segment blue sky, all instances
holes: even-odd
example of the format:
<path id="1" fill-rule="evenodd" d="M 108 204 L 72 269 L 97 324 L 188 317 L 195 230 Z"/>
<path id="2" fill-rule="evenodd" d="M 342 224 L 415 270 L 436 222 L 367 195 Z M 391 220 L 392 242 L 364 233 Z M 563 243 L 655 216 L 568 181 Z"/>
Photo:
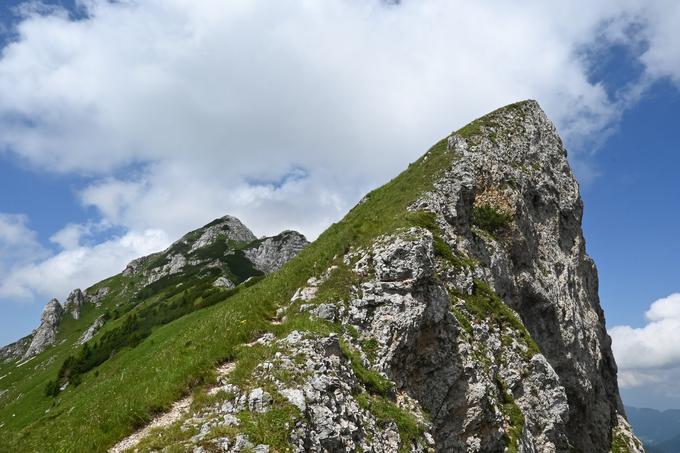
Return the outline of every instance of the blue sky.
<path id="1" fill-rule="evenodd" d="M 440 137 L 494 108 L 522 99 L 537 98 L 565 138 L 585 202 L 584 226 L 588 250 L 599 267 L 601 300 L 614 341 L 625 403 L 660 408 L 679 407 L 680 354 L 667 347 L 680 339 L 680 285 L 678 277 L 680 190 L 676 175 L 680 148 L 680 7 L 669 1 L 612 0 L 554 5 L 528 0 L 511 6 L 493 1 L 462 3 L 434 0 L 387 5 L 378 0 L 313 2 L 234 2 L 228 6 L 219 1 L 113 2 L 90 0 L 83 2 L 3 2 L 0 8 L 3 52 L 0 69 L 0 344 L 12 341 L 36 327 L 42 306 L 52 297 L 63 299 L 71 288 L 87 286 L 122 269 L 129 259 L 161 249 L 185 232 L 227 213 L 238 216 L 260 236 L 293 227 L 313 238 L 350 208 L 364 193 L 390 179 Z"/>

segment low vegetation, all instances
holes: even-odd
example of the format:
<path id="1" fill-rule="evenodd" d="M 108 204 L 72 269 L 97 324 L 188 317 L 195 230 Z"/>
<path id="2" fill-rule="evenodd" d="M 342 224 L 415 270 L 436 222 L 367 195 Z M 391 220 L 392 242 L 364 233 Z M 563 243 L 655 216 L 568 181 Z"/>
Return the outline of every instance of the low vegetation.
<path id="1" fill-rule="evenodd" d="M 177 302 L 176 310 L 183 313 L 185 301 L 182 294 L 185 288 L 201 286 L 198 273 L 183 282 L 166 281 L 133 302 L 124 290 L 112 292 L 107 303 L 113 313 L 114 304 L 131 305 L 130 313 L 106 325 L 95 344 L 74 354 L 71 346 L 90 322 L 103 313 L 102 308 L 84 314 L 81 323 L 65 326 L 60 333 L 61 344 L 35 358 L 30 364 L 15 370 L 2 381 L 10 389 L 0 408 L 0 451 L 39 451 L 45 444 L 57 451 L 104 451 L 118 440 L 146 423 L 158 412 L 168 409 L 172 403 L 206 380 L 215 365 L 238 357 L 239 346 L 257 337 L 259 333 L 278 328 L 270 324 L 277 308 L 287 304 L 295 290 L 304 284 L 310 276 L 320 274 L 351 248 L 369 245 L 378 236 L 416 225 L 413 217 L 404 215 L 408 207 L 423 193 L 432 189 L 433 183 L 451 164 L 455 157 L 447 148 L 447 140 L 442 140 L 403 173 L 382 187 L 371 192 L 339 222 L 327 229 L 317 240 L 277 273 L 267 276 L 258 284 L 242 288 L 235 293 L 225 291 L 186 297 L 186 303 L 209 305 L 199 311 L 189 310 L 172 321 L 159 325 L 153 320 L 166 315 L 148 308 L 163 299 L 170 304 Z M 45 388 L 55 377 L 70 355 L 76 358 L 66 368 L 80 373 L 80 386 L 70 386 L 56 397 L 45 397 Z M 110 340 L 99 343 L 104 336 L 123 326 L 127 322 L 154 326 L 135 339 L 136 347 L 123 346 L 122 330 L 107 335 Z M 80 364 L 89 363 L 96 349 L 98 358 L 108 354 L 107 358 L 93 369 L 83 372 Z M 387 391 L 386 383 L 365 374 L 378 396 Z M 121 289 L 127 286 L 125 278 L 119 276 Z M 304 317 L 294 321 L 304 325 Z M 134 312 L 137 317 L 125 322 Z"/>
<path id="2" fill-rule="evenodd" d="M 474 207 L 473 218 L 473 224 L 483 230 L 494 236 L 506 229 L 512 220 L 512 216 L 497 209 L 489 204 L 484 204 Z"/>
<path id="3" fill-rule="evenodd" d="M 475 280 L 473 294 L 462 296 L 465 302 L 465 308 L 475 318 L 496 324 L 502 332 L 507 328 L 519 336 L 526 347 L 525 358 L 530 358 L 534 355 L 541 352 L 538 347 L 515 312 L 506 305 L 494 292 L 487 284 L 479 280 Z"/>

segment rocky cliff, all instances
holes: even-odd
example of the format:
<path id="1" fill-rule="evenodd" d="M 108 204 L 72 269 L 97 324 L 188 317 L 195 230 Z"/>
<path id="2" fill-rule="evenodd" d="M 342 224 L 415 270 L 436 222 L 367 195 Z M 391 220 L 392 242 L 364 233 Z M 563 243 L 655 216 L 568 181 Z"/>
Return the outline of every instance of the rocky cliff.
<path id="1" fill-rule="evenodd" d="M 526 101 L 497 110 L 447 137 L 393 182 L 367 196 L 345 219 L 318 240 L 325 245 L 334 234 L 345 238 L 341 253 L 307 275 L 307 280 L 277 312 L 281 323 L 303 326 L 285 335 L 264 334 L 256 343 L 265 350 L 246 382 L 224 379 L 222 386 L 211 390 L 224 398 L 184 418 L 182 430 L 199 434 L 184 442 L 184 448 L 203 448 L 216 426 L 241 435 L 220 436 L 207 443 L 223 451 L 271 447 L 250 442 L 243 420 L 276 410 L 277 398 L 297 411 L 283 434 L 295 451 L 586 452 L 642 452 L 642 448 L 626 421 L 618 390 L 615 364 L 598 299 L 597 271 L 586 251 L 581 227 L 582 201 L 563 146 L 555 128 L 535 101 Z M 312 326 L 299 323 L 304 316 Z"/>
<path id="2" fill-rule="evenodd" d="M 52 346 L 56 340 L 56 334 L 64 312 L 63 308 L 57 299 L 51 299 L 44 308 L 41 314 L 41 324 L 35 331 L 30 345 L 22 357 L 24 360 L 42 352 L 50 346 Z"/>
<path id="3" fill-rule="evenodd" d="M 26 352 L 31 345 L 34 333 L 22 338 L 15 342 L 0 348 L 0 362 L 9 362 L 19 360 Z"/>
<path id="4" fill-rule="evenodd" d="M 599 303 L 596 267 L 586 252 L 581 226 L 582 202 L 560 138 L 537 102 L 526 101 L 499 109 L 448 136 L 388 184 L 372 192 L 312 244 L 293 232 L 257 240 L 232 218 L 220 219 L 187 235 L 165 251 L 130 263 L 117 281 L 103 283 L 87 292 L 112 287 L 103 304 L 126 297 L 142 299 L 128 317 L 116 321 L 122 337 L 107 331 L 94 350 L 84 347 L 79 356 L 68 359 L 51 389 L 56 401 L 36 403 L 36 421 L 7 445 L 25 451 L 51 437 L 57 447 L 68 450 L 152 451 L 441 452 L 529 452 L 637 453 L 643 451 L 626 420 L 618 392 L 616 368 Z M 216 304 L 165 328 L 139 334 L 149 320 L 186 306 L 204 306 L 207 301 Z M 132 354 L 111 354 L 103 339 L 116 344 L 129 336 L 148 339 Z M 80 426 L 83 416 L 98 413 L 90 429 Z M 71 381 L 83 383 L 75 390 L 57 388 Z M 109 367 L 93 363 L 92 357 L 105 356 Z M 95 332 L 106 319 L 90 317 Z M 5 423 L 16 423 L 11 417 L 0 418 L 0 434 Z M 101 395 L 105 385 L 109 394 L 124 395 L 113 399 Z M 251 276 L 273 272 L 261 282 Z M 62 411 L 44 416 L 52 406 Z"/>

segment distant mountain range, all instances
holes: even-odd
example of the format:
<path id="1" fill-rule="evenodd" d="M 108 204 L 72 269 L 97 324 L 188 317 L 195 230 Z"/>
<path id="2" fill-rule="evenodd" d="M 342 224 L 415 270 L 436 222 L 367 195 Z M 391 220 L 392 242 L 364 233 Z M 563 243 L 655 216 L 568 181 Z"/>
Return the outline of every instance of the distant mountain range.
<path id="1" fill-rule="evenodd" d="M 660 411 L 653 409 L 626 406 L 625 409 L 629 420 L 637 436 L 643 441 L 645 448 L 648 453 L 680 453 L 680 410 L 672 410 Z"/>

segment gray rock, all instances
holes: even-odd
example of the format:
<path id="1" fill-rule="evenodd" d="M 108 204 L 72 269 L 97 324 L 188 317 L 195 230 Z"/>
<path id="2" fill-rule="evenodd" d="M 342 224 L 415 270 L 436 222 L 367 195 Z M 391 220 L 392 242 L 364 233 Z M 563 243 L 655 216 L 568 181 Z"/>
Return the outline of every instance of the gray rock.
<path id="1" fill-rule="evenodd" d="M 34 336 L 34 332 L 28 336 L 24 337 L 17 341 L 1 348 L 0 349 L 0 362 L 4 362 L 17 361 L 23 357 L 30 346 Z"/>
<path id="2" fill-rule="evenodd" d="M 41 323 L 37 330 L 35 331 L 30 345 L 21 359 L 25 360 L 42 352 L 50 346 L 54 344 L 59 324 L 61 321 L 64 311 L 57 299 L 51 299 L 44 308 L 41 314 Z"/>
<path id="3" fill-rule="evenodd" d="M 309 244 L 306 238 L 298 232 L 287 230 L 276 236 L 262 239 L 256 242 L 244 251 L 247 258 L 252 261 L 256 268 L 265 273 L 271 273 L 276 271 Z"/>
<path id="4" fill-rule="evenodd" d="M 251 391 L 248 397 L 248 407 L 251 412 L 263 413 L 268 411 L 271 405 L 272 401 L 272 397 L 266 392 L 260 388 L 256 388 Z"/>
<path id="5" fill-rule="evenodd" d="M 75 320 L 79 319 L 81 310 L 83 306 L 86 301 L 86 297 L 83 292 L 79 289 L 74 289 L 69 295 L 64 305 L 64 311 L 70 314 Z"/>
<path id="6" fill-rule="evenodd" d="M 105 323 L 105 316 L 101 315 L 94 321 L 82 335 L 79 339 L 77 343 L 81 345 L 92 339 L 98 331 Z"/>
<path id="7" fill-rule="evenodd" d="M 223 277 L 219 277 L 213 282 L 213 286 L 217 287 L 222 288 L 230 289 L 235 287 L 234 283 L 232 282 L 227 278 L 222 276 Z"/>
<path id="8" fill-rule="evenodd" d="M 143 269 L 144 263 L 148 262 L 149 258 L 155 255 L 148 256 L 142 257 L 136 259 L 129 262 L 124 270 L 121 275 L 129 277 L 134 276 L 140 274 Z"/>
<path id="9" fill-rule="evenodd" d="M 306 408 L 305 396 L 303 391 L 299 389 L 292 389 L 284 388 L 278 392 L 283 396 L 292 404 L 297 407 L 300 411 L 305 412 Z"/>
<path id="10" fill-rule="evenodd" d="M 537 359 L 525 365 L 515 358 L 508 364 L 522 375 L 528 371 L 530 378 L 523 382 L 501 366 L 502 377 L 517 386 L 512 391 L 527 420 L 528 441 L 538 451 L 582 451 L 605 452 L 610 448 L 613 428 L 622 424 L 617 419 L 624 414 L 617 387 L 616 368 L 597 295 L 597 273 L 591 258 L 587 256 L 581 228 L 582 206 L 577 183 L 569 167 L 564 147 L 551 122 L 535 102 L 528 101 L 493 112 L 481 122 L 480 135 L 465 137 L 454 134 L 448 140 L 449 151 L 458 155 L 455 163 L 435 185 L 434 190 L 413 204 L 412 209 L 434 211 L 443 238 L 453 250 L 472 258 L 479 264 L 466 272 L 441 270 L 444 279 L 461 293 L 472 290 L 458 274 L 467 273 L 490 284 L 506 305 L 515 311 L 547 360 Z M 487 206 L 511 216 L 511 220 L 499 230 L 490 232 L 474 222 L 474 210 Z M 434 434 L 439 447 L 446 439 L 448 431 L 443 426 Z M 531 381 L 539 396 L 533 397 L 522 392 Z"/>
<path id="11" fill-rule="evenodd" d="M 98 307 L 100 306 L 103 300 L 110 292 L 110 288 L 103 286 L 105 287 L 100 287 L 95 294 L 91 295 L 88 296 L 88 301 Z"/>
<path id="12" fill-rule="evenodd" d="M 337 307 L 333 304 L 321 304 L 310 310 L 311 314 L 316 317 L 330 322 L 334 322 L 337 318 L 337 311 L 338 313 Z"/>

